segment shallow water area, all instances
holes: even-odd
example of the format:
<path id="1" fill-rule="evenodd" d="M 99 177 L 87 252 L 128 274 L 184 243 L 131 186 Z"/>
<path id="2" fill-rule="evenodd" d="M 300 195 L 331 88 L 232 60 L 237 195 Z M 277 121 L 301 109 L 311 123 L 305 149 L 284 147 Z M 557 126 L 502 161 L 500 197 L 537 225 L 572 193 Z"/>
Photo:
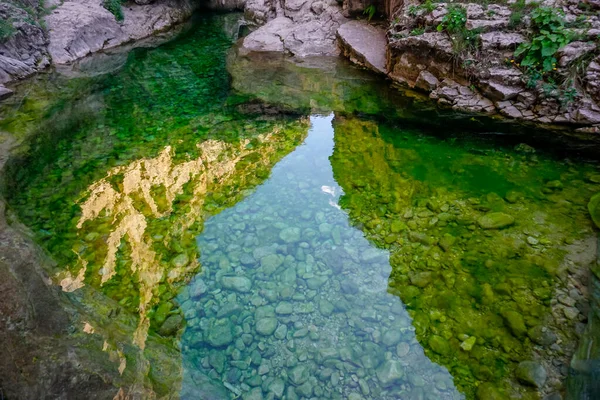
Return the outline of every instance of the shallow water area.
<path id="1" fill-rule="evenodd" d="M 313 116 L 306 141 L 273 168 L 269 180 L 243 201 L 207 221 L 198 241 L 203 270 L 178 297 L 187 321 L 187 327 L 182 339 L 182 352 L 185 374 L 182 394 L 193 399 L 194 388 L 193 371 L 200 365 L 203 372 L 235 385 L 242 381 L 254 393 L 273 393 L 277 399 L 284 394 L 289 398 L 351 398 L 355 396 L 384 399 L 427 396 L 442 399 L 463 398 L 454 387 L 449 371 L 427 359 L 417 340 L 411 319 L 399 298 L 387 292 L 390 269 L 388 252 L 374 248 L 359 230 L 350 225 L 347 214 L 336 204 L 342 191 L 335 180 L 328 158 L 333 152 L 333 134 L 332 117 Z"/>
<path id="2" fill-rule="evenodd" d="M 46 272 L 77 308 L 71 327 L 105 365 L 115 386 L 144 396 L 228 399 L 533 399 L 563 391 L 569 360 L 587 321 L 590 267 L 596 262 L 597 239 L 586 204 L 600 189 L 598 164 L 554 155 L 510 137 L 477 137 L 489 121 L 437 110 L 420 95 L 398 90 L 337 58 L 317 58 L 299 62 L 276 55 L 240 55 L 233 46 L 239 15 L 205 15 L 173 41 L 84 64 L 74 75 L 51 74 L 26 83 L 10 101 L 0 105 L 0 128 L 18 143 L 3 172 L 4 192 L 13 213 L 54 260 Z M 502 131 L 503 123 L 494 123 L 489 131 Z"/>

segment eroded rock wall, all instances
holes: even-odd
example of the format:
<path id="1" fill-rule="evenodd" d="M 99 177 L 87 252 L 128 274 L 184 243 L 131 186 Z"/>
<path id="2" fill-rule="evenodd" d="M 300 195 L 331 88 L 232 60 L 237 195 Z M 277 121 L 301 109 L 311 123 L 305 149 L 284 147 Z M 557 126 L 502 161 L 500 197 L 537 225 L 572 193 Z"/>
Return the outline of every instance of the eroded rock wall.
<path id="1" fill-rule="evenodd" d="M 545 5 L 561 8 L 565 13 L 566 22 L 586 19 L 586 29 L 573 29 L 579 37 L 558 51 L 556 57 L 558 61 L 555 71 L 559 79 L 569 79 L 575 69 L 578 76 L 573 83 L 573 92 L 568 97 L 542 79 L 534 84 L 524 68 L 519 67 L 514 53 L 519 44 L 528 41 L 528 17 L 520 27 L 510 27 L 509 20 L 513 11 L 509 6 L 493 4 L 486 7 L 472 3 L 462 3 L 467 15 L 466 28 L 474 31 L 478 38 L 477 50 L 469 52 L 457 52 L 455 39 L 451 35 L 437 30 L 447 12 L 447 5 L 439 2 L 431 12 L 422 9 L 415 12 L 416 4 L 406 5 L 395 15 L 395 21 L 388 33 L 387 60 L 388 76 L 395 81 L 430 93 L 430 98 L 441 104 L 462 111 L 502 115 L 508 118 L 538 123 L 574 126 L 584 133 L 600 132 L 600 93 L 598 84 L 600 73 L 600 58 L 597 38 L 600 31 L 600 20 L 597 15 L 584 14 L 574 2 L 550 1 Z"/>
<path id="2" fill-rule="evenodd" d="M 29 12 L 36 13 L 30 7 L 27 12 L 23 7 L 11 2 L 4 1 L 0 1 L 0 18 L 3 22 L 8 21 L 12 23 L 13 31 L 6 39 L 0 41 L 0 85 L 7 82 L 18 79 L 24 78 L 48 66 L 50 62 L 50 60 L 46 47 L 48 41 L 46 33 L 35 19 Z M 0 86 L 0 99 L 2 96 L 2 87 Z"/>

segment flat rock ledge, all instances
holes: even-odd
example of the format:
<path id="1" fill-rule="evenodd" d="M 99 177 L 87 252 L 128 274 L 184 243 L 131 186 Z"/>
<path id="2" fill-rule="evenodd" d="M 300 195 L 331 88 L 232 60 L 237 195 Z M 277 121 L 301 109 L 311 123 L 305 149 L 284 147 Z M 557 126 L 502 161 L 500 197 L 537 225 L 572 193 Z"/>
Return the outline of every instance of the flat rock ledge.
<path id="1" fill-rule="evenodd" d="M 353 20 L 340 26 L 337 32 L 337 36 L 340 42 L 342 53 L 352 61 L 382 74 L 387 74 L 386 65 L 386 51 L 387 45 L 386 32 L 381 28 L 376 27 L 360 20 Z"/>

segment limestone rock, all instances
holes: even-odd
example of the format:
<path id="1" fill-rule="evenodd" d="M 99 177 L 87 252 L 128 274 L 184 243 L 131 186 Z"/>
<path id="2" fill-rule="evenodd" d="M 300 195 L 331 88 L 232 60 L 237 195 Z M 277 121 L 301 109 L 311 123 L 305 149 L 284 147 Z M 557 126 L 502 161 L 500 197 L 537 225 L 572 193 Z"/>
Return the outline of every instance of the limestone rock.
<path id="1" fill-rule="evenodd" d="M 124 21 L 120 23 L 116 21 L 114 15 L 104 8 L 101 0 L 83 0 L 78 2 L 68 1 L 58 6 L 45 20 L 48 27 L 49 43 L 48 50 L 55 64 L 65 64 L 70 63 L 91 53 L 117 46 L 132 40 L 136 40 L 144 38 L 185 20 L 190 16 L 197 5 L 188 0 L 177 2 L 173 0 L 164 0 L 152 4 L 123 7 Z"/>
<path id="2" fill-rule="evenodd" d="M 520 44 L 526 41 L 526 38 L 522 35 L 515 32 L 511 32 L 493 31 L 491 32 L 487 32 L 480 35 L 482 47 L 483 51 L 496 50 L 514 50 Z"/>
<path id="3" fill-rule="evenodd" d="M 251 2 L 246 7 L 246 16 L 265 24 L 246 37 L 242 43 L 242 49 L 246 52 L 284 52 L 298 57 L 321 56 L 332 56 L 340 54 L 335 34 L 338 28 L 345 20 L 338 5 L 321 4 L 312 8 L 313 2 L 302 1 L 296 2 L 291 1 L 283 3 L 283 9 L 277 12 L 273 12 L 273 7 L 269 7 L 267 3 Z"/>
<path id="4" fill-rule="evenodd" d="M 0 2 L 0 20 L 11 20 L 15 33 L 9 38 L 0 42 L 0 84 L 27 77 L 38 71 L 42 70 L 49 65 L 49 57 L 46 47 L 47 41 L 47 37 L 44 31 L 31 17 L 25 10 L 7 2 Z"/>
<path id="5" fill-rule="evenodd" d="M 418 77 L 415 83 L 415 87 L 416 87 L 429 92 L 436 89 L 439 84 L 439 80 L 432 74 L 426 70 L 420 72 Z"/>
<path id="6" fill-rule="evenodd" d="M 301 364 L 291 369 L 288 373 L 288 377 L 291 383 L 297 386 L 302 384 L 308 380 L 310 376 L 310 370 L 305 364 Z"/>
<path id="7" fill-rule="evenodd" d="M 524 89 L 521 87 L 509 86 L 504 84 L 493 81 L 489 81 L 482 84 L 484 94 L 489 98 L 494 101 L 501 100 L 507 100 L 516 98 L 517 96 Z"/>
<path id="8" fill-rule="evenodd" d="M 594 51 L 597 46 L 595 43 L 589 42 L 576 41 L 568 44 L 564 47 L 558 51 L 559 66 L 564 67 L 568 65 L 577 59 L 584 55 Z"/>
<path id="9" fill-rule="evenodd" d="M 539 345 L 545 346 L 549 346 L 556 342 L 557 338 L 556 334 L 549 329 L 541 325 L 538 325 L 528 330 L 527 334 L 531 340 L 535 343 Z"/>
<path id="10" fill-rule="evenodd" d="M 345 55 L 358 64 L 365 66 L 377 72 L 386 74 L 386 50 L 387 42 L 384 30 L 369 24 L 364 21 L 354 20 L 341 25 L 337 32 L 337 36 L 339 39 Z"/>

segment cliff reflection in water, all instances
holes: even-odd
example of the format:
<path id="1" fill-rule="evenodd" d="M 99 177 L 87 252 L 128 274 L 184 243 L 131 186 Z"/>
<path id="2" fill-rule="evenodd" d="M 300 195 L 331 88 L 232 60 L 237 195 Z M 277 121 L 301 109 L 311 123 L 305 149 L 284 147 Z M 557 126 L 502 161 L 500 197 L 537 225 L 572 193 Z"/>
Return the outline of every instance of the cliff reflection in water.
<path id="1" fill-rule="evenodd" d="M 111 169 L 104 178 L 92 184 L 82 195 L 86 198 L 80 204 L 82 214 L 77 223 L 77 239 L 73 242 L 79 261 L 61 280 L 64 290 L 77 290 L 86 280 L 100 287 L 107 285 L 107 294 L 132 310 L 138 310 L 140 319 L 134 342 L 143 349 L 150 322 L 148 311 L 163 299 L 162 305 L 153 312 L 156 323 L 155 328 L 166 334 L 164 324 L 173 325 L 167 329 L 175 333 L 182 319 L 172 316 L 165 320 L 171 308 L 163 303 L 172 297 L 177 284 L 189 278 L 199 267 L 194 237 L 202 229 L 204 217 L 221 208 L 233 204 L 255 185 L 264 170 L 268 170 L 278 158 L 291 144 L 298 143 L 302 136 L 302 129 L 295 130 L 290 138 L 281 132 L 286 127 L 274 127 L 272 131 L 235 143 L 208 140 L 197 144 L 199 159 L 174 164 L 171 147 L 167 146 L 156 158 L 138 160 L 126 166 Z"/>

